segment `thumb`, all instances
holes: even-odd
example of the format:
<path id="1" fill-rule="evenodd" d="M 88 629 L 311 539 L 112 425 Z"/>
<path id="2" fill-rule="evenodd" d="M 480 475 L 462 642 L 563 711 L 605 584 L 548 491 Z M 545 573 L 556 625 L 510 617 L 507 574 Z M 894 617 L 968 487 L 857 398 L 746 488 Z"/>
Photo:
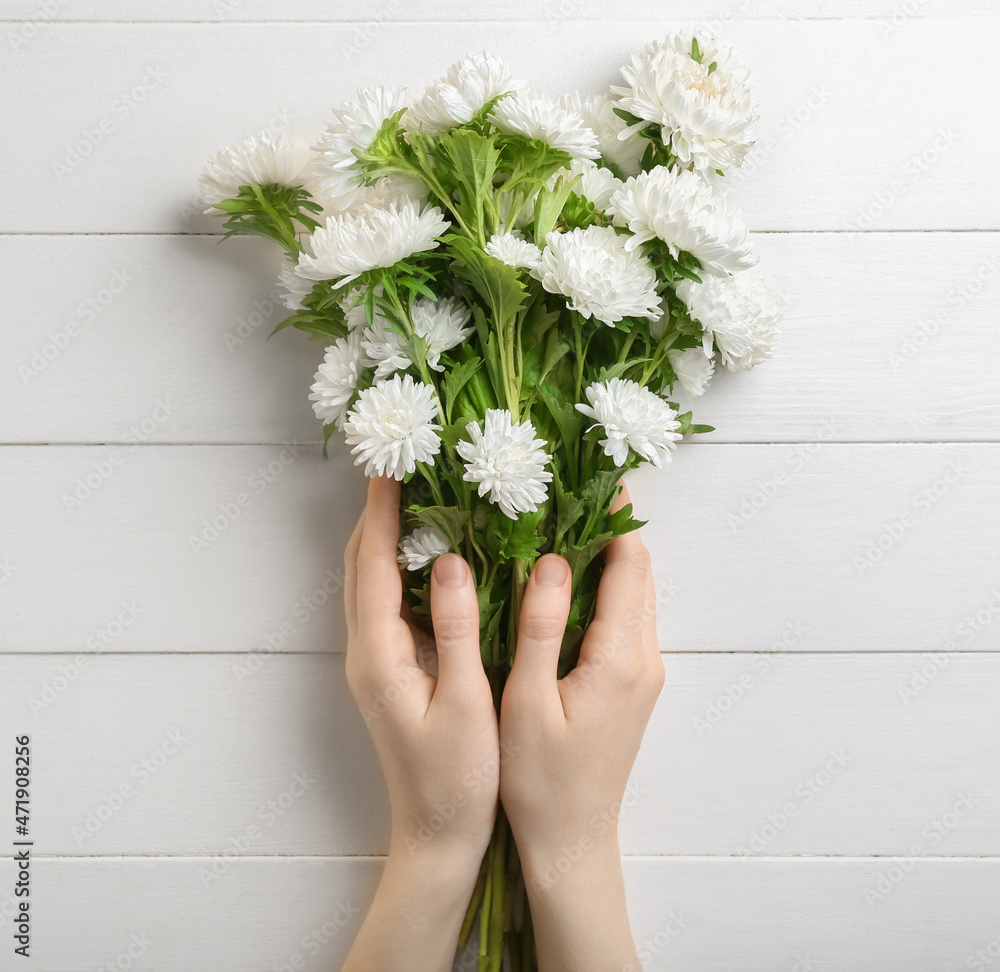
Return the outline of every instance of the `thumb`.
<path id="1" fill-rule="evenodd" d="M 438 691 L 456 691 L 463 694 L 485 677 L 480 651 L 478 602 L 471 572 L 465 560 L 457 554 L 447 553 L 438 557 L 431 572 L 431 614 L 438 657 Z"/>
<path id="2" fill-rule="evenodd" d="M 520 614 L 517 644 L 513 666 L 508 681 L 520 684 L 522 689 L 530 685 L 537 689 L 556 688 L 558 660 L 571 602 L 571 572 L 566 559 L 554 554 L 546 554 L 536 563 L 525 589 Z"/>

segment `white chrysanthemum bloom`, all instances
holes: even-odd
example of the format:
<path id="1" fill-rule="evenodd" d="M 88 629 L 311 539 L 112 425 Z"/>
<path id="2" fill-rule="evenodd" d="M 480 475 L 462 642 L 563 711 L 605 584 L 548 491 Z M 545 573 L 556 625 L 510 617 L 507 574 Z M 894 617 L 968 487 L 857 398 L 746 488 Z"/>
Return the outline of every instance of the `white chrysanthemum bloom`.
<path id="1" fill-rule="evenodd" d="M 568 168 L 559 170 L 551 176 L 547 183 L 550 189 L 554 187 L 556 180 L 561 177 L 568 180 L 576 176 L 581 176 L 573 185 L 572 191 L 578 195 L 586 198 L 599 210 L 603 212 L 610 203 L 611 198 L 616 191 L 622 188 L 623 184 L 608 168 L 603 167 L 588 159 L 574 159 Z"/>
<path id="2" fill-rule="evenodd" d="M 302 299 L 310 293 L 315 285 L 315 281 L 303 278 L 296 271 L 296 264 L 285 260 L 278 275 L 277 288 L 281 301 L 289 310 L 296 311 L 303 309 Z"/>
<path id="3" fill-rule="evenodd" d="M 596 94 L 582 100 L 577 92 L 560 96 L 560 103 L 580 113 L 586 125 L 598 135 L 598 151 L 604 159 L 618 166 L 626 177 L 638 174 L 642 156 L 649 141 L 627 131 L 627 123 L 613 111 L 617 103 L 604 94 Z"/>
<path id="4" fill-rule="evenodd" d="M 592 384 L 584 391 L 591 405 L 577 404 L 576 409 L 594 420 L 607 434 L 607 438 L 599 440 L 604 452 L 618 467 L 626 465 L 629 449 L 659 468 L 671 461 L 671 450 L 676 448 L 676 441 L 681 438 L 675 412 L 665 400 L 637 382 L 628 379 L 612 378 L 607 381 Z"/>
<path id="5" fill-rule="evenodd" d="M 512 93 L 500 99 L 488 115 L 489 119 L 503 132 L 546 142 L 553 148 L 567 152 L 573 157 L 593 159 L 599 157 L 596 134 L 586 126 L 580 113 L 536 92 L 524 90 Z"/>
<path id="6" fill-rule="evenodd" d="M 515 231 L 508 233 L 496 234 L 491 237 L 484 248 L 486 253 L 512 267 L 533 269 L 537 267 L 541 258 L 541 250 L 534 244 L 526 240 L 520 232 Z"/>
<path id="7" fill-rule="evenodd" d="M 204 203 L 209 207 L 205 212 L 212 212 L 218 202 L 238 196 L 240 185 L 255 185 L 308 186 L 310 166 L 315 157 L 306 138 L 291 134 L 281 134 L 275 137 L 263 132 L 247 136 L 238 142 L 222 149 L 213 156 L 200 175 L 199 182 Z"/>
<path id="8" fill-rule="evenodd" d="M 515 520 L 519 513 L 534 512 L 547 496 L 545 484 L 552 480 L 552 472 L 545 468 L 551 457 L 544 450 L 546 443 L 537 437 L 532 424 L 529 420 L 514 424 L 509 410 L 488 409 L 481 429 L 478 422 L 470 422 L 465 428 L 472 441 L 460 441 L 455 448 L 466 464 L 465 480 L 479 484 L 477 492 L 499 506 L 502 512 Z"/>
<path id="9" fill-rule="evenodd" d="M 691 166 L 711 179 L 717 171 L 741 165 L 756 136 L 758 117 L 750 95 L 750 73 L 732 47 L 719 45 L 715 40 L 700 32 L 671 34 L 649 46 L 621 70 L 627 86 L 610 88 L 620 99 L 621 106 L 644 121 L 626 129 L 633 132 L 651 122 L 661 126 L 663 140 L 684 168 Z M 702 60 L 697 62 L 691 55 L 693 38 L 698 40 Z"/>
<path id="10" fill-rule="evenodd" d="M 331 216 L 311 236 L 311 246 L 315 256 L 305 253 L 300 255 L 297 270 L 299 274 L 312 280 L 335 279 L 341 287 L 369 269 L 389 267 L 413 253 L 435 249 L 439 244 L 437 238 L 450 224 L 439 207 L 421 208 L 417 201 L 395 198 L 384 207 L 364 206 L 358 214 L 347 213 Z"/>
<path id="11" fill-rule="evenodd" d="M 468 305 L 453 296 L 434 301 L 428 298 L 420 298 L 412 305 L 411 316 L 415 333 L 426 342 L 426 359 L 429 367 L 437 371 L 444 371 L 444 365 L 440 363 L 440 355 L 456 347 L 473 331 L 468 325 L 473 315 Z"/>
<path id="12" fill-rule="evenodd" d="M 694 319 L 701 323 L 704 329 L 704 346 L 706 353 L 711 353 L 713 339 L 723 363 L 731 371 L 748 370 L 771 356 L 780 316 L 775 297 L 764 281 L 755 272 L 749 271 L 726 278 L 709 278 L 701 284 L 684 279 L 674 288 Z"/>
<path id="13" fill-rule="evenodd" d="M 426 133 L 435 134 L 469 122 L 488 102 L 505 93 L 520 89 L 525 83 L 512 81 L 509 65 L 503 58 L 483 51 L 470 54 L 450 66 L 446 74 L 433 82 L 403 117 L 404 125 L 413 132 L 420 125 Z"/>
<path id="14" fill-rule="evenodd" d="M 441 354 L 454 348 L 470 334 L 472 329 L 466 326 L 471 319 L 471 311 L 466 304 L 453 296 L 437 301 L 422 297 L 414 303 L 411 313 L 414 333 L 423 339 L 426 345 L 426 362 L 432 370 L 443 371 L 445 366 L 440 362 Z M 380 379 L 398 370 L 405 370 L 412 366 L 406 340 L 401 334 L 391 329 L 386 319 L 377 314 L 374 326 L 364 326 L 361 345 L 368 356 L 377 366 L 376 378 Z"/>
<path id="15" fill-rule="evenodd" d="M 326 348 L 324 360 L 315 374 L 309 398 L 316 416 L 325 424 L 334 423 L 341 428 L 348 405 L 356 390 L 360 376 L 371 363 L 364 355 L 357 332 L 345 337 Z"/>
<path id="16" fill-rule="evenodd" d="M 640 250 L 628 250 L 625 237 L 616 233 L 613 227 L 589 226 L 566 233 L 548 232 L 539 267 L 532 272 L 541 282 L 545 290 L 565 296 L 571 309 L 610 325 L 627 316 L 658 318 L 662 313 L 659 296 L 656 292 L 656 274 Z"/>
<path id="17" fill-rule="evenodd" d="M 341 210 L 351 205 L 357 198 L 361 186 L 355 151 L 364 151 L 370 147 L 383 123 L 404 105 L 404 89 L 376 86 L 358 90 L 358 102 L 345 102 L 333 111 L 334 118 L 313 148 L 319 154 L 313 166 L 313 176 L 327 206 L 332 209 Z"/>
<path id="18" fill-rule="evenodd" d="M 432 526 L 420 526 L 399 542 L 399 552 L 396 559 L 400 566 L 410 571 L 421 570 L 430 564 L 439 556 L 451 552 L 451 544 L 447 537 Z"/>
<path id="19" fill-rule="evenodd" d="M 346 295 L 341 298 L 338 303 L 345 315 L 346 327 L 351 331 L 357 329 L 362 332 L 369 324 L 363 299 L 355 303 L 358 297 L 363 297 L 364 289 L 355 287 L 349 289 Z M 380 328 L 387 326 L 387 322 L 376 303 L 373 307 L 375 325 Z M 382 297 L 383 289 L 381 284 L 377 284 L 374 289 L 374 294 Z"/>
<path id="20" fill-rule="evenodd" d="M 673 349 L 667 352 L 667 357 L 676 375 L 682 389 L 690 395 L 699 396 L 703 394 L 708 383 L 714 373 L 714 361 L 710 354 L 701 347 L 681 350 Z"/>
<path id="21" fill-rule="evenodd" d="M 388 380 L 379 382 L 360 392 L 343 425 L 347 443 L 357 457 L 355 464 L 365 463 L 365 474 L 370 477 L 383 475 L 399 480 L 416 469 L 416 464 L 430 462 L 441 450 L 441 441 L 437 433 L 441 427 L 433 421 L 438 407 L 435 389 L 431 386 L 414 380 L 411 375 L 397 375 Z"/>
<path id="22" fill-rule="evenodd" d="M 628 179 L 612 198 L 609 211 L 615 213 L 615 222 L 628 227 L 634 235 L 626 243 L 629 250 L 654 237 L 666 243 L 675 259 L 680 251 L 688 252 L 698 259 L 707 274 L 724 276 L 752 267 L 756 261 L 749 232 L 740 213 L 729 208 L 725 199 L 695 172 L 657 166 L 649 171 Z"/>
<path id="23" fill-rule="evenodd" d="M 379 380 L 387 377 L 397 371 L 404 371 L 412 365 L 406 349 L 406 340 L 401 334 L 391 329 L 388 321 L 377 314 L 374 326 L 365 326 L 362 331 L 361 347 L 369 358 L 376 366 L 375 379 Z M 362 306 L 362 316 L 364 311 Z"/>

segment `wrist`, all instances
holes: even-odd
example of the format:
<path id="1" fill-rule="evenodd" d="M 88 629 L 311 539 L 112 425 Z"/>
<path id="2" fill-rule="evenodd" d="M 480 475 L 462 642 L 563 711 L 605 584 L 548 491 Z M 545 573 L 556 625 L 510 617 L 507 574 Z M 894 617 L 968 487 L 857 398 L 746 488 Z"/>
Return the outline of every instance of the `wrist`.
<path id="1" fill-rule="evenodd" d="M 544 842 L 529 841 L 523 846 L 517 843 L 528 895 L 546 894 L 559 885 L 565 890 L 580 887 L 585 893 L 587 888 L 604 886 L 609 880 L 620 881 L 621 869 L 620 851 L 616 831 L 605 834 L 580 834 L 573 838 L 552 839 Z"/>
<path id="2" fill-rule="evenodd" d="M 394 832 L 391 838 L 386 867 L 401 878 L 425 883 L 444 893 L 448 889 L 474 885 L 488 841 L 481 842 L 466 840 L 438 838 L 433 840 L 423 840 L 410 834 L 401 834 Z"/>

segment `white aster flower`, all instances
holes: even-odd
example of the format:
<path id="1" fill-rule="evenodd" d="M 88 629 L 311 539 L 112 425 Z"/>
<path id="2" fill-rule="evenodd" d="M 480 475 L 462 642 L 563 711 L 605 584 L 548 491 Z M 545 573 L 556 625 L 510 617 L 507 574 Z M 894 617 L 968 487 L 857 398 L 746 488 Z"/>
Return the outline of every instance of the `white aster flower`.
<path id="1" fill-rule="evenodd" d="M 395 198 L 384 207 L 364 206 L 358 214 L 347 213 L 331 216 L 311 236 L 311 245 L 315 256 L 305 253 L 300 256 L 297 268 L 299 274 L 312 280 L 337 279 L 339 287 L 349 282 L 365 271 L 379 267 L 389 267 L 413 253 L 435 249 L 439 244 L 437 238 L 450 224 L 444 217 L 441 209 L 434 207 L 423 208 L 414 200 Z"/>
<path id="2" fill-rule="evenodd" d="M 774 295 L 765 283 L 754 271 L 737 274 L 729 278 L 709 278 L 701 284 L 684 279 L 675 288 L 694 319 L 701 323 L 704 329 L 704 346 L 706 353 L 711 353 L 713 339 L 723 363 L 731 371 L 748 370 L 771 356 L 780 316 Z"/>
<path id="3" fill-rule="evenodd" d="M 340 339 L 326 348 L 324 360 L 315 375 L 309 398 L 316 416 L 325 424 L 334 423 L 341 428 L 348 405 L 356 390 L 360 376 L 370 363 L 366 358 L 360 345 L 359 335 L 355 333 Z"/>
<path id="4" fill-rule="evenodd" d="M 437 301 L 422 297 L 413 304 L 411 315 L 414 333 L 423 339 L 426 345 L 426 361 L 429 367 L 437 371 L 444 371 L 444 366 L 440 361 L 441 354 L 457 346 L 470 334 L 472 329 L 466 326 L 471 319 L 471 310 L 454 296 Z M 362 347 L 371 360 L 377 364 L 376 378 L 382 378 L 398 370 L 405 370 L 412 366 L 406 339 L 391 327 L 381 315 L 376 314 L 375 325 L 363 327 Z"/>
<path id="5" fill-rule="evenodd" d="M 740 213 L 729 208 L 725 199 L 694 172 L 657 166 L 649 171 L 628 179 L 612 198 L 609 211 L 615 213 L 615 221 L 628 227 L 634 235 L 625 244 L 630 250 L 655 237 L 666 243 L 675 259 L 680 251 L 688 252 L 698 259 L 707 274 L 725 276 L 753 266 L 756 262 L 749 233 Z"/>
<path id="6" fill-rule="evenodd" d="M 682 350 L 673 349 L 667 352 L 667 357 L 683 390 L 693 396 L 699 396 L 703 394 L 706 387 L 714 372 L 714 361 L 710 353 L 699 347 Z"/>
<path id="7" fill-rule="evenodd" d="M 588 159 L 574 159 L 568 168 L 557 170 L 548 181 L 549 189 L 553 188 L 557 178 L 561 177 L 568 181 L 576 176 L 581 177 L 573 184 L 572 191 L 590 201 L 602 213 L 610 203 L 611 198 L 616 191 L 622 188 L 623 184 L 608 168 L 600 166 Z"/>
<path id="8" fill-rule="evenodd" d="M 564 151 L 573 157 L 593 159 L 599 157 L 596 134 L 586 126 L 580 113 L 538 93 L 523 90 L 512 93 L 500 99 L 495 105 L 488 117 L 501 131 L 548 143 L 552 148 Z"/>
<path id="9" fill-rule="evenodd" d="M 296 271 L 296 264 L 286 260 L 283 264 L 278 276 L 277 287 L 282 303 L 290 310 L 294 311 L 303 310 L 303 298 L 311 293 L 316 281 L 304 279 Z"/>
<path id="10" fill-rule="evenodd" d="M 478 422 L 471 422 L 465 427 L 472 441 L 460 441 L 455 448 L 466 464 L 465 480 L 479 484 L 478 493 L 500 506 L 501 512 L 515 520 L 519 513 L 536 511 L 547 495 L 545 484 L 552 480 L 552 472 L 544 468 L 551 457 L 544 451 L 545 441 L 535 438 L 535 430 L 529 420 L 514 424 L 509 410 L 488 409 L 481 429 Z"/>
<path id="11" fill-rule="evenodd" d="M 399 552 L 397 558 L 399 565 L 410 571 L 416 571 L 425 568 L 439 556 L 452 551 L 450 541 L 439 530 L 429 526 L 420 526 L 399 542 Z"/>
<path id="12" fill-rule="evenodd" d="M 376 315 L 375 325 L 371 326 L 364 326 L 362 330 L 361 346 L 368 357 L 376 366 L 375 379 L 380 380 L 398 371 L 404 371 L 412 365 L 406 349 L 406 339 L 399 333 L 391 329 L 389 322 L 380 315 Z M 364 310 L 362 305 L 362 316 L 364 316 Z"/>
<path id="13" fill-rule="evenodd" d="M 445 75 L 432 83 L 404 116 L 406 127 L 414 132 L 420 125 L 426 133 L 435 134 L 469 122 L 488 102 L 503 94 L 523 87 L 523 82 L 512 82 L 509 64 L 502 58 L 484 51 L 468 55 L 451 66 Z"/>
<path id="14" fill-rule="evenodd" d="M 220 201 L 238 197 L 240 185 L 259 185 L 306 186 L 309 181 L 309 168 L 315 156 L 306 138 L 290 134 L 281 134 L 275 137 L 264 132 L 244 137 L 241 141 L 218 151 L 205 167 L 199 179 L 204 203 L 210 207 L 205 212 L 211 212 Z"/>
<path id="15" fill-rule="evenodd" d="M 466 304 L 454 297 L 448 297 L 438 300 L 421 298 L 414 302 L 411 313 L 415 334 L 426 342 L 426 358 L 428 366 L 437 371 L 444 371 L 444 365 L 440 363 L 440 355 L 456 347 L 473 331 L 468 325 L 473 314 Z"/>
<path id="16" fill-rule="evenodd" d="M 546 290 L 565 296 L 571 309 L 611 325 L 627 316 L 658 318 L 662 313 L 659 297 L 656 292 L 656 274 L 640 251 L 628 250 L 625 237 L 616 233 L 613 227 L 589 226 L 566 233 L 548 232 L 540 264 L 534 272 Z"/>
<path id="17" fill-rule="evenodd" d="M 662 138 L 684 168 L 691 166 L 711 179 L 717 171 L 741 165 L 756 136 L 758 117 L 750 95 L 750 74 L 733 48 L 720 45 L 702 32 L 670 34 L 649 46 L 621 70 L 627 86 L 611 88 L 619 96 L 621 106 L 644 121 L 629 128 L 633 131 L 651 122 L 661 126 Z M 693 38 L 698 41 L 702 61 L 696 61 L 691 55 Z"/>
<path id="18" fill-rule="evenodd" d="M 626 177 L 638 174 L 641 168 L 640 163 L 648 141 L 627 130 L 627 123 L 612 110 L 618 104 L 606 95 L 600 94 L 581 99 L 578 93 L 574 92 L 560 97 L 560 103 L 582 114 L 585 125 L 597 134 L 599 152 L 604 159 L 616 165 Z"/>
<path id="19" fill-rule="evenodd" d="M 591 405 L 577 404 L 575 409 L 595 420 L 596 425 L 602 426 L 608 437 L 599 441 L 605 452 L 619 467 L 626 464 L 629 449 L 659 468 L 671 461 L 671 450 L 676 448 L 676 441 L 682 437 L 676 430 L 680 427 L 674 411 L 664 399 L 634 381 L 612 377 L 607 381 L 592 384 L 584 391 Z"/>
<path id="20" fill-rule="evenodd" d="M 404 89 L 377 86 L 358 90 L 358 102 L 345 102 L 334 110 L 334 119 L 313 148 L 319 155 L 313 166 L 313 174 L 327 207 L 338 210 L 345 209 L 355 201 L 361 188 L 359 171 L 355 151 L 365 151 L 370 147 L 383 123 L 404 105 Z"/>
<path id="21" fill-rule="evenodd" d="M 440 451 L 441 441 L 436 432 L 441 428 L 433 421 L 438 405 L 434 387 L 415 381 L 411 375 L 397 375 L 388 380 L 379 382 L 360 392 L 357 402 L 349 412 L 343 426 L 347 444 L 353 446 L 352 453 L 357 456 L 355 464 L 365 463 L 365 474 L 370 477 L 384 475 L 399 480 L 416 469 L 416 464 L 429 462 Z"/>
<path id="22" fill-rule="evenodd" d="M 367 316 L 363 299 L 364 292 L 362 288 L 352 287 L 339 301 L 339 305 L 344 312 L 348 330 L 352 331 L 358 329 L 361 333 L 369 323 Z M 381 313 L 376 302 L 373 307 L 374 317 L 374 324 L 379 328 L 387 326 L 388 323 Z M 374 289 L 374 294 L 380 297 L 383 293 L 383 288 L 381 284 L 377 284 Z"/>
<path id="23" fill-rule="evenodd" d="M 525 267 L 531 269 L 537 268 L 541 258 L 541 250 L 534 244 L 526 240 L 520 232 L 515 231 L 508 233 L 496 234 L 492 236 L 485 246 L 485 252 L 508 265 L 516 268 Z"/>

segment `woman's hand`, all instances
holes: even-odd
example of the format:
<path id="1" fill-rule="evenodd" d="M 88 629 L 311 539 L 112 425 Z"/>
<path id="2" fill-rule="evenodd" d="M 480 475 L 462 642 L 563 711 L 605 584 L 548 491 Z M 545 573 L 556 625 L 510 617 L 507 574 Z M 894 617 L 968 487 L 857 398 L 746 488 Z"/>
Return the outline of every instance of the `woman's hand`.
<path id="1" fill-rule="evenodd" d="M 367 505 L 347 547 L 345 593 L 348 629 L 347 680 L 374 742 L 388 787 L 392 818 L 390 852 L 376 898 L 343 970 L 440 970 L 450 966 L 462 921 L 496 817 L 499 770 L 498 725 L 489 685 L 480 657 L 478 604 L 470 570 L 462 558 L 451 553 L 438 558 L 431 573 L 431 610 L 437 645 L 427 640 L 402 604 L 402 584 L 396 559 L 400 487 L 393 479 L 371 479 Z M 429 653 L 431 668 L 436 658 L 437 678 L 421 668 L 418 645 Z"/>
<path id="2" fill-rule="evenodd" d="M 558 656 L 570 605 L 570 574 L 567 562 L 552 554 L 538 560 L 524 592 L 515 660 L 502 697 L 500 735 L 505 752 L 512 754 L 504 763 L 500 793 L 520 854 L 533 915 L 540 969 L 583 970 L 640 969 L 627 921 L 617 838 L 618 814 L 642 736 L 665 678 L 656 636 L 655 593 L 647 551 L 636 531 L 615 539 L 606 549 L 606 564 L 599 588 L 595 616 L 583 639 L 578 666 L 557 681 Z"/>

